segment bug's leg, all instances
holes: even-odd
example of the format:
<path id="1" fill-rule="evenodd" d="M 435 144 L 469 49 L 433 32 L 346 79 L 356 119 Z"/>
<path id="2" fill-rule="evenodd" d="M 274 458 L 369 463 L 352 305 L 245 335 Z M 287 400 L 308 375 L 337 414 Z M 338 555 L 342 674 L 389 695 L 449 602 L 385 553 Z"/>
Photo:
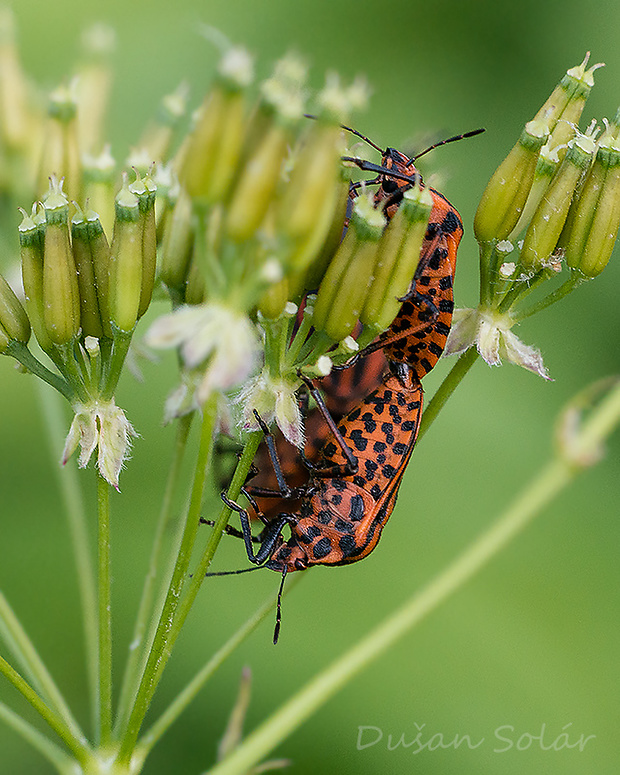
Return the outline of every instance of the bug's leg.
<path id="1" fill-rule="evenodd" d="M 348 476 L 355 473 L 358 469 L 358 460 L 347 444 L 337 426 L 326 405 L 320 392 L 307 377 L 298 372 L 298 375 L 303 381 L 316 403 L 317 407 L 331 431 L 346 460 L 345 465 L 333 465 L 322 468 L 317 466 L 312 463 L 302 454 L 304 464 L 312 475 L 323 478 L 333 478 L 337 476 Z"/>
<path id="2" fill-rule="evenodd" d="M 286 498 L 290 498 L 290 489 L 287 484 L 283 474 L 280 462 L 278 457 L 274 438 L 267 426 L 256 410 L 253 411 L 254 415 L 264 435 L 265 440 L 279 488 L 281 497 Z"/>
<path id="3" fill-rule="evenodd" d="M 285 513 L 279 514 L 277 518 L 267 524 L 260 540 L 261 546 L 255 554 L 252 546 L 253 542 L 248 511 L 228 497 L 226 493 L 221 493 L 221 498 L 225 505 L 238 514 L 242 528 L 242 533 L 248 558 L 253 563 L 259 565 L 268 560 L 273 552 L 274 548 L 283 528 L 288 524 L 296 521 L 295 516 Z"/>

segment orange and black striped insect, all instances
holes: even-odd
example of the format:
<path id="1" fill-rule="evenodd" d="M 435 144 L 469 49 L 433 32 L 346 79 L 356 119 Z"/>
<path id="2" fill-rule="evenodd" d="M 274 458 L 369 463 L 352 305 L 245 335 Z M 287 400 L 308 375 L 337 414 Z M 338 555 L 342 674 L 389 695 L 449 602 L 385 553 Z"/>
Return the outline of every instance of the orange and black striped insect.
<path id="1" fill-rule="evenodd" d="M 314 565 L 341 565 L 359 561 L 368 555 L 378 543 L 382 530 L 393 511 L 402 477 L 413 450 L 419 428 L 422 410 L 422 387 L 412 371 L 402 364 L 393 364 L 378 388 L 367 396 L 338 424 L 334 423 L 325 407 L 318 389 L 308 382 L 308 388 L 317 403 L 330 430 L 316 465 L 306 462 L 309 472 L 308 485 L 292 490 L 286 482 L 279 465 L 272 436 L 260 418 L 279 486 L 277 491 L 253 490 L 264 497 L 274 496 L 286 502 L 299 504 L 298 508 L 285 510 L 269 521 L 263 517 L 265 525 L 258 539 L 260 546 L 255 553 L 249 511 L 222 495 L 227 505 L 239 514 L 247 555 L 251 562 L 281 573 L 283 582 L 288 572 L 306 569 Z M 251 493 L 244 489 L 253 510 L 258 508 Z M 279 633 L 280 607 L 279 601 L 274 643 Z M 290 536 L 286 541 L 281 533 L 288 525 Z"/>
<path id="2" fill-rule="evenodd" d="M 380 386 L 388 365 L 381 349 L 370 354 L 359 358 L 351 367 L 344 370 L 334 371 L 317 381 L 327 410 L 337 424 L 366 396 Z M 278 429 L 274 431 L 275 448 L 284 479 L 293 490 L 308 485 L 309 471 L 304 462 L 316 463 L 330 432 L 330 427 L 325 421 L 318 406 L 307 409 L 307 392 L 302 400 L 306 441 L 303 452 L 287 442 Z M 265 443 L 261 443 L 254 460 L 257 472 L 247 490 L 256 497 L 258 509 L 267 520 L 275 518 L 279 512 L 292 506 L 277 498 L 266 498 L 257 494 L 258 489 L 275 490 L 278 485 L 273 466 L 270 462 L 269 452 Z"/>
<path id="3" fill-rule="evenodd" d="M 454 305 L 453 290 L 457 251 L 463 232 L 462 221 L 457 211 L 441 193 L 430 187 L 433 205 L 419 263 L 409 291 L 402 300 L 403 304 L 393 323 L 365 352 L 369 353 L 382 348 L 388 360 L 409 364 L 420 380 L 434 367 L 442 353 L 450 330 Z M 433 145 L 412 158 L 393 148 L 382 149 L 355 130 L 343 127 L 368 143 L 382 154 L 381 166 L 353 157 L 344 157 L 344 161 L 354 162 L 360 169 L 377 173 L 377 177 L 366 183 L 379 185 L 374 198 L 377 206 L 382 206 L 388 218 L 393 216 L 405 191 L 422 178 L 415 166 L 416 160 L 436 147 L 479 134 L 485 130 L 479 129 L 449 138 Z M 359 184 L 353 184 L 351 192 L 354 196 Z"/>

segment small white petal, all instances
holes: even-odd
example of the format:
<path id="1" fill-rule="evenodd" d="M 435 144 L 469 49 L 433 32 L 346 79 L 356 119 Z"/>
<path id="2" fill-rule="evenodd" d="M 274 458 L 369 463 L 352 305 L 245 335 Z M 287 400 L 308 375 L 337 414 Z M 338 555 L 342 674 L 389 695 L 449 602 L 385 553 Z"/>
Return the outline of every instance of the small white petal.
<path id="1" fill-rule="evenodd" d="M 500 351 L 511 362 L 537 374 L 547 380 L 552 381 L 544 364 L 542 355 L 537 348 L 527 345 L 520 340 L 512 331 L 507 330 L 502 332 Z"/>
<path id="2" fill-rule="evenodd" d="M 290 385 L 276 392 L 275 409 L 275 416 L 276 422 L 285 437 L 290 443 L 299 448 L 303 448 L 304 444 L 304 434 L 301 414 L 298 401 L 294 391 Z"/>
<path id="3" fill-rule="evenodd" d="M 499 354 L 500 334 L 500 330 L 494 322 L 485 316 L 481 316 L 478 328 L 477 340 L 476 342 L 478 351 L 487 364 L 491 366 L 500 366 L 501 362 Z"/>
<path id="4" fill-rule="evenodd" d="M 444 355 L 460 354 L 472 346 L 475 340 L 478 326 L 478 310 L 466 308 L 455 310 L 453 317 L 451 330 L 450 330 L 444 351 Z"/>
<path id="5" fill-rule="evenodd" d="M 146 345 L 157 348 L 168 348 L 177 346 L 193 334 L 202 322 L 203 311 L 201 306 L 184 306 L 174 312 L 160 317 L 151 326 L 145 337 Z"/>
<path id="6" fill-rule="evenodd" d="M 76 414 L 73 419 L 70 429 L 66 438 L 61 461 L 64 466 L 76 450 L 81 438 L 81 426 L 79 414 Z"/>

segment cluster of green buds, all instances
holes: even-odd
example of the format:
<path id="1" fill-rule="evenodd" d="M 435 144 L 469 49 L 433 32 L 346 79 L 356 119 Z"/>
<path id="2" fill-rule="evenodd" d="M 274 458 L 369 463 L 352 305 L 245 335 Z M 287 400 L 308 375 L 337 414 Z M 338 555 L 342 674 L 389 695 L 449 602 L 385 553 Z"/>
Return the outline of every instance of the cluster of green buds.
<path id="1" fill-rule="evenodd" d="M 594 84 L 593 74 L 600 64 L 588 67 L 589 53 L 580 65 L 569 70 L 533 119 L 527 123 L 517 143 L 491 178 L 479 204 L 474 223 L 474 232 L 480 246 L 481 296 L 478 309 L 457 311 L 446 353 L 462 352 L 474 343 L 485 360 L 492 365 L 498 365 L 503 357 L 548 378 L 539 351 L 522 343 L 510 329 L 516 323 L 564 297 L 583 281 L 594 277 L 603 270 L 610 258 L 620 224 L 620 111 L 611 123 L 603 119 L 603 132 L 594 120 L 582 133 L 577 126 L 587 99 Z M 523 299 L 542 285 L 546 294 L 528 307 L 523 306 Z M 547 282 L 561 275 L 565 265 L 569 276 L 559 285 Z"/>
<path id="2" fill-rule="evenodd" d="M 344 237 L 351 169 L 342 162 L 347 140 L 341 125 L 364 102 L 365 90 L 359 81 L 345 89 L 333 74 L 316 98 L 311 119 L 306 114 L 306 69 L 296 56 L 288 56 L 276 64 L 272 76 L 260 85 L 258 100 L 249 99 L 253 63 L 245 50 L 231 47 L 224 53 L 213 85 L 196 116 L 193 129 L 175 157 L 179 186 L 173 208 L 164 217 L 159 275 L 175 309 L 155 322 L 147 335 L 147 343 L 156 347 L 178 347 L 185 367 L 181 385 L 168 402 L 167 416 L 178 416 L 202 404 L 216 393 L 244 386 L 239 396 L 245 429 L 256 428 L 255 409 L 268 424 L 275 419 L 287 438 L 295 444 L 304 444 L 296 391 L 301 383 L 300 373 L 310 377 L 326 375 L 334 365 L 340 365 L 392 323 L 415 272 L 432 205 L 430 193 L 414 180 L 389 226 L 383 212 L 365 191 L 355 199 L 348 229 Z M 364 325 L 358 342 L 353 337 Z"/>
<path id="3" fill-rule="evenodd" d="M 0 337 L 3 353 L 12 356 L 26 368 L 54 387 L 71 402 L 75 415 L 63 457 L 65 461 L 80 444 L 80 465 L 85 466 L 97 446 L 100 473 L 114 486 L 118 486 L 118 477 L 133 431 L 122 410 L 116 407 L 113 397 L 136 323 L 148 308 L 153 291 L 156 265 L 155 188 L 151 178 L 138 176 L 130 185 L 126 177 L 115 202 L 114 238 L 109 243 L 97 213 L 74 204 L 71 218 L 69 201 L 63 190 L 62 182 L 52 176 L 47 196 L 33 206 L 31 215 L 24 212 L 19 231 L 25 309 L 3 279 L 0 283 L 2 298 L 0 310 Z M 41 349 L 51 362 L 51 370 L 27 348 L 31 328 Z"/>

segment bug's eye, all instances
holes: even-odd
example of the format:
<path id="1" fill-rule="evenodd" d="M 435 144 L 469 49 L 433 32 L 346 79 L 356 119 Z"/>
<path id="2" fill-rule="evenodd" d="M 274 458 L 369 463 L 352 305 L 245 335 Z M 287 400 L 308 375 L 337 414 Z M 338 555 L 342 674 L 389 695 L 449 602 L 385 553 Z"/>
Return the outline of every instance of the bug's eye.
<path id="1" fill-rule="evenodd" d="M 397 182 L 391 178 L 385 178 L 382 182 L 382 189 L 385 193 L 390 194 L 394 193 L 397 190 L 398 186 Z"/>

